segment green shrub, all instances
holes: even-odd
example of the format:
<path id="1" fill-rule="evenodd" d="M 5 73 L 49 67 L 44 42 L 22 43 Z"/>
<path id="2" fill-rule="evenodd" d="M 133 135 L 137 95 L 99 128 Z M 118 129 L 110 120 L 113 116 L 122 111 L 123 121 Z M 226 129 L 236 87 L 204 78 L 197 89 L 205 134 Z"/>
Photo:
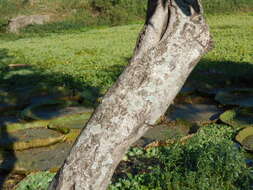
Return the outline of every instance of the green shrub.
<path id="1" fill-rule="evenodd" d="M 16 189 L 17 190 L 47 190 L 48 186 L 55 174 L 54 173 L 46 172 L 37 172 L 39 173 L 31 174 L 24 179 L 24 180 L 19 183 Z"/>
<path id="2" fill-rule="evenodd" d="M 137 163 L 134 169 L 131 169 L 132 172 L 126 174 L 125 176 L 118 179 L 110 186 L 110 190 L 164 190 L 218 190 L 249 190 L 253 181 L 252 175 L 250 169 L 246 166 L 243 152 L 235 146 L 231 139 L 233 135 L 232 129 L 227 126 L 212 125 L 202 129 L 185 145 L 176 144 L 170 147 L 164 147 L 154 148 L 147 151 L 142 156 L 138 155 L 138 162 L 135 157 L 134 159 Z M 148 165 L 144 162 L 153 163 L 153 165 Z"/>

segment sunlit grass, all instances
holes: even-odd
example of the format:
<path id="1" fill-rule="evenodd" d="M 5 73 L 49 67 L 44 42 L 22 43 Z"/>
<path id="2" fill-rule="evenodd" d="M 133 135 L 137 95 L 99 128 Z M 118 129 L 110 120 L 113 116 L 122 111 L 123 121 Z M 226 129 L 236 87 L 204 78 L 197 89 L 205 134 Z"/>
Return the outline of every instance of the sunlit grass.
<path id="1" fill-rule="evenodd" d="M 22 36 L 15 40 L 6 38 L 0 38 L 0 50 L 5 48 L 9 56 L 14 56 L 6 60 L 5 57 L 0 60 L 0 64 L 17 63 L 34 65 L 33 69 L 43 75 L 43 81 L 49 81 L 64 85 L 69 85 L 78 88 L 82 88 L 88 86 L 96 87 L 103 91 L 109 88 L 113 83 L 122 70 L 127 64 L 129 58 L 131 57 L 138 33 L 141 28 L 141 25 L 136 24 L 107 28 L 94 29 L 86 30 L 81 28 L 70 33 L 48 33 L 43 36 L 38 36 L 33 33 Z M 253 15 L 249 13 L 244 14 L 208 16 L 208 20 L 215 43 L 215 48 L 203 58 L 198 67 L 200 69 L 210 67 L 222 69 L 232 73 L 237 74 L 229 66 L 224 68 L 224 64 L 219 68 L 219 64 L 213 63 L 221 62 L 249 63 L 253 63 L 253 50 L 252 46 L 253 42 L 252 28 L 253 24 Z M 73 78 L 72 82 L 66 82 L 67 78 Z M 74 84 L 73 81 L 74 80 L 79 85 Z"/>

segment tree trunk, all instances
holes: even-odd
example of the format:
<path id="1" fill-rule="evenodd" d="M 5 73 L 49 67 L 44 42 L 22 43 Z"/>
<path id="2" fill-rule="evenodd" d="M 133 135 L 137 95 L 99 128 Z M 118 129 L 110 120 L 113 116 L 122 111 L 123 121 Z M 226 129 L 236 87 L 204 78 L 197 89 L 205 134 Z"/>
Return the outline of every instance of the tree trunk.
<path id="1" fill-rule="evenodd" d="M 199 60 L 210 48 L 211 40 L 208 27 L 204 20 L 200 0 L 149 0 L 149 7 L 146 22 L 137 42 L 134 54 L 131 62 L 123 72 L 115 84 L 107 93 L 78 138 L 65 162 L 53 181 L 50 186 L 49 190 L 106 190 L 114 171 L 121 159 L 132 143 L 139 139 L 165 112 L 183 85 L 188 76 Z"/>

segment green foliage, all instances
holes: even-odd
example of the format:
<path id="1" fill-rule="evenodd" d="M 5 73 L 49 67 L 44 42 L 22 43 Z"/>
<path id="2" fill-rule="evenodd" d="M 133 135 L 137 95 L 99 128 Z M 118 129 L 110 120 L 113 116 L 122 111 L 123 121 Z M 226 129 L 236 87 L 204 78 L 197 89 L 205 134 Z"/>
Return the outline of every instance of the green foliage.
<path id="1" fill-rule="evenodd" d="M 47 190 L 48 186 L 55 174 L 54 173 L 46 172 L 37 172 L 39 173 L 31 174 L 24 179 L 24 180 L 19 183 L 16 189 L 17 190 Z"/>
<path id="2" fill-rule="evenodd" d="M 168 147 L 162 147 L 149 149 L 143 154 L 134 155 L 135 159 L 138 157 L 137 165 L 130 171 L 135 171 L 126 174 L 123 178 L 119 178 L 110 186 L 109 190 L 150 190 L 190 190 L 194 189 L 199 190 L 204 190 L 208 189 L 217 190 L 249 190 L 253 180 L 250 169 L 246 167 L 244 155 L 241 150 L 237 148 L 231 140 L 234 131 L 228 126 L 211 125 L 203 128 L 185 145 L 178 144 Z M 152 164 L 145 165 L 144 161 Z M 141 152 L 140 150 L 135 152 Z"/>

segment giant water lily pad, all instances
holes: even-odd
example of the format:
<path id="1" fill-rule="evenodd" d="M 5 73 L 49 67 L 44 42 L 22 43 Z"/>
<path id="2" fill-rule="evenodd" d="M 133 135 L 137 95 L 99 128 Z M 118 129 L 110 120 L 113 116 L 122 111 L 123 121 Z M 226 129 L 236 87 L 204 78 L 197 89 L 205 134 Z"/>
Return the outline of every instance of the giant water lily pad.
<path id="1" fill-rule="evenodd" d="M 253 127 L 247 127 L 240 131 L 239 132 L 236 137 L 236 139 L 246 150 L 253 151 Z"/>
<path id="2" fill-rule="evenodd" d="M 227 105 L 236 105 L 242 107 L 253 107 L 253 89 L 243 88 L 245 89 L 236 89 L 224 91 L 221 91 L 216 94 L 215 100 L 216 100 L 222 104 Z"/>
<path id="3" fill-rule="evenodd" d="M 2 127 L 4 126 L 6 131 L 8 132 L 12 132 L 25 129 L 40 128 L 48 128 L 46 127 L 55 128 L 59 128 L 57 127 L 64 128 L 77 129 L 81 129 L 83 128 L 90 117 L 92 113 L 92 110 L 83 109 L 83 111 L 88 111 L 86 112 L 78 113 L 74 113 L 67 115 L 66 115 L 49 120 L 45 120 L 29 122 L 17 122 L 13 123 L 14 121 L 7 123 L 7 122 L 3 120 L 2 123 L 5 125 L 0 125 Z"/>
<path id="4" fill-rule="evenodd" d="M 183 137 L 184 137 L 193 132 L 197 132 L 196 131 L 199 127 L 194 123 L 182 120 L 178 120 L 176 121 L 167 123 L 160 124 L 150 128 L 143 136 L 143 137 L 134 143 L 134 146 L 139 146 L 144 147 L 152 142 L 160 141 L 164 141 L 171 140 L 171 141 L 178 140 Z"/>
<path id="5" fill-rule="evenodd" d="M 49 147 L 44 147 L 13 152 L 6 152 L 0 155 L 0 169 L 11 170 L 22 172 L 43 171 L 54 170 L 54 171 L 60 167 L 63 163 L 70 150 L 72 146 L 72 143 L 59 143 Z"/>
<path id="6" fill-rule="evenodd" d="M 21 117 L 26 120 L 37 120 L 50 119 L 59 116 L 59 110 L 68 105 L 72 103 L 69 102 L 56 100 L 49 100 L 45 101 L 42 101 L 42 102 L 31 105 L 23 110 L 21 113 Z"/>
<path id="7" fill-rule="evenodd" d="M 160 140 L 175 139 L 179 137 L 185 136 L 189 133 L 190 129 L 190 126 L 183 125 L 165 124 L 160 124 L 162 125 L 158 125 L 151 128 L 145 133 L 143 137 L 152 140 Z"/>
<path id="8" fill-rule="evenodd" d="M 236 128 L 243 128 L 253 126 L 253 107 L 251 108 L 245 108 L 229 110 L 220 115 L 220 119 L 225 123 L 230 125 Z"/>
<path id="9" fill-rule="evenodd" d="M 214 105 L 202 104 L 178 104 L 180 105 L 175 105 L 170 108 L 170 112 L 168 115 L 168 120 L 170 121 L 174 121 L 180 119 L 190 122 L 195 122 L 200 124 L 206 123 L 210 123 L 216 120 L 217 119 L 219 114 L 220 114 L 220 110 Z"/>
<path id="10" fill-rule="evenodd" d="M 1 148 L 13 150 L 23 150 L 32 148 L 49 146 L 56 143 L 60 142 L 64 140 L 64 136 L 62 134 L 55 131 L 44 128 L 36 128 L 32 129 L 28 129 L 16 131 L 17 132 L 8 133 L 2 129 L 1 131 L 0 146 Z"/>
<path id="11" fill-rule="evenodd" d="M 57 119 L 51 120 L 50 124 L 49 122 L 50 127 L 61 127 L 73 129 L 82 129 L 85 125 L 86 121 L 87 122 L 91 115 L 93 111 L 92 109 L 81 108 L 75 109 L 72 106 L 71 111 L 72 109 L 72 114 L 66 115 L 62 117 L 58 117 Z M 76 112 L 73 112 L 74 111 Z"/>

